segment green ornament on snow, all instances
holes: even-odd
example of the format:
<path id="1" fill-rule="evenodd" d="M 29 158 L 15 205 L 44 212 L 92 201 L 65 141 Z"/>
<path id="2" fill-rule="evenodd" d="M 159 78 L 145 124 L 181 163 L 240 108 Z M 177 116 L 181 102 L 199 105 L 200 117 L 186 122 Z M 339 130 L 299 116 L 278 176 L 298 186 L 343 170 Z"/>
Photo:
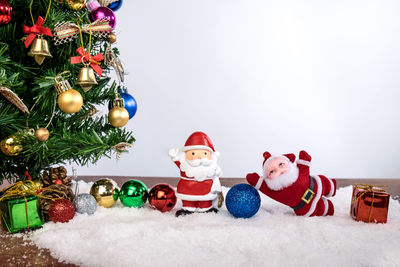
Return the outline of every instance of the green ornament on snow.
<path id="1" fill-rule="evenodd" d="M 120 200 L 122 204 L 128 207 L 139 207 L 143 206 L 145 202 L 146 202 L 148 197 L 148 193 L 146 185 L 142 182 L 137 180 L 131 180 L 124 183 L 121 188 L 119 195 Z"/>

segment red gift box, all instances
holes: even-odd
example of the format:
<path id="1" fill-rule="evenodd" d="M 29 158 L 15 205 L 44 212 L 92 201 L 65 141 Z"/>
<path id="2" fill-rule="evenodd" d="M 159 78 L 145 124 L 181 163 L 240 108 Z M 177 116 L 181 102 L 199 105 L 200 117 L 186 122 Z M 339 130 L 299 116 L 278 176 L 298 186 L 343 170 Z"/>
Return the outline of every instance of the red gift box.
<path id="1" fill-rule="evenodd" d="M 371 185 L 365 184 L 357 184 L 353 186 L 352 201 L 351 200 L 350 216 L 357 221 L 381 223 L 387 223 L 387 218 L 390 195 L 383 189 L 378 186 Z"/>

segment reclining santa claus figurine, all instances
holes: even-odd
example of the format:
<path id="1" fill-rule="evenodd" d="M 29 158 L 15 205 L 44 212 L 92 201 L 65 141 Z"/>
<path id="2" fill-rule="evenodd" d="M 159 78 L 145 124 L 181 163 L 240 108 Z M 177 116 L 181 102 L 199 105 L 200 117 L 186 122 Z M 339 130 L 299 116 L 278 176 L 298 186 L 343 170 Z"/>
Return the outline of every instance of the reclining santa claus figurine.
<path id="1" fill-rule="evenodd" d="M 246 176 L 248 183 L 268 196 L 275 200 L 292 208 L 297 216 L 325 216 L 334 214 L 334 207 L 332 202 L 328 198 L 336 195 L 336 180 L 328 178 L 322 175 L 310 175 L 310 167 L 311 157 L 306 151 L 300 151 L 298 161 L 294 154 L 287 154 L 276 156 L 272 156 L 268 151 L 263 154 L 264 159 L 263 164 L 263 176 L 261 177 L 256 173 L 251 173 Z"/>
<path id="2" fill-rule="evenodd" d="M 216 207 L 221 208 L 224 199 L 219 178 L 222 174 L 221 169 L 216 162 L 219 154 L 215 149 L 209 137 L 204 132 L 194 132 L 187 140 L 183 148 L 169 149 L 169 155 L 180 170 L 180 179 L 178 183 L 176 196 L 182 200 L 182 209 L 176 212 L 176 216 L 186 215 L 195 212 L 218 212 Z"/>

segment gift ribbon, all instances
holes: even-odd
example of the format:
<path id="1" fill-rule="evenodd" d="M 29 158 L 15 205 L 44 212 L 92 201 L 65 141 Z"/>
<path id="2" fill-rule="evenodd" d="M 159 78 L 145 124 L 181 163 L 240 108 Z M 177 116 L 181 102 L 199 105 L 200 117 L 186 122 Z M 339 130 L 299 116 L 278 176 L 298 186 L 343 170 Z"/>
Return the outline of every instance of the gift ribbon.
<path id="1" fill-rule="evenodd" d="M 372 214 L 374 201 L 375 195 L 375 191 L 381 193 L 385 193 L 386 191 L 382 188 L 384 187 L 388 187 L 385 185 L 374 185 L 357 183 L 355 184 L 355 188 L 366 190 L 358 196 L 354 201 L 354 203 L 358 201 L 363 195 L 369 192 L 372 192 L 372 202 L 370 207 L 369 214 L 368 223 L 372 222 L 371 221 Z"/>
<path id="2" fill-rule="evenodd" d="M 51 31 L 50 28 L 43 27 L 42 24 L 44 23 L 44 19 L 40 16 L 39 16 L 37 21 L 36 24 L 31 27 L 29 27 L 25 25 L 23 27 L 23 32 L 29 34 L 26 39 L 24 43 L 26 47 L 27 49 L 35 38 L 39 34 L 46 35 L 51 37 L 53 36 Z"/>
<path id="3" fill-rule="evenodd" d="M 102 74 L 102 70 L 100 66 L 100 60 L 101 62 L 104 58 L 102 54 L 100 53 L 94 56 L 92 56 L 87 52 L 84 50 L 82 46 L 78 48 L 77 51 L 80 55 L 80 56 L 71 57 L 70 61 L 72 65 L 73 64 L 76 64 L 81 63 L 88 62 L 89 64 L 98 75 L 100 78 Z"/>
<path id="4" fill-rule="evenodd" d="M 57 45 L 65 43 L 77 38 L 80 32 L 80 26 L 74 23 L 65 21 L 63 22 L 56 22 L 54 29 L 54 36 L 55 44 Z M 90 24 L 85 24 L 81 26 L 81 31 L 88 34 L 92 33 L 95 37 L 107 37 L 112 32 L 113 28 L 109 24 L 109 18 L 107 17 L 105 18 L 99 19 L 94 22 Z"/>

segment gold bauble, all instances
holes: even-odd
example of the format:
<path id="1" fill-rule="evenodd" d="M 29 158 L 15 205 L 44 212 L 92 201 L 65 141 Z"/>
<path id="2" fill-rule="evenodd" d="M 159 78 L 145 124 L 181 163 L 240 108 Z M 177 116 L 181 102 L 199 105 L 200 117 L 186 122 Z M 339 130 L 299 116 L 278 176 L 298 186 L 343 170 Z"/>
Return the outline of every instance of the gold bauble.
<path id="1" fill-rule="evenodd" d="M 108 115 L 108 119 L 111 125 L 115 127 L 121 127 L 125 125 L 126 125 L 129 120 L 129 114 L 127 110 L 125 108 L 121 107 L 114 107 L 109 111 Z"/>
<path id="2" fill-rule="evenodd" d="M 95 198 L 98 204 L 99 205 L 108 208 L 113 206 L 116 202 L 118 198 L 119 190 L 117 185 L 116 182 L 110 179 L 100 179 L 93 184 L 90 190 L 90 194 Z"/>
<path id="3" fill-rule="evenodd" d="M 14 135 L 13 135 L 11 136 L 10 136 L 0 142 L 1 151 L 5 154 L 9 156 L 17 156 L 22 150 L 23 149 L 20 138 Z"/>
<path id="4" fill-rule="evenodd" d="M 86 0 L 64 0 L 65 4 L 72 10 L 79 11 L 83 9 L 84 6 L 85 8 Z"/>
<path id="5" fill-rule="evenodd" d="M 81 108 L 83 104 L 83 99 L 81 94 L 77 91 L 73 89 L 69 89 L 69 90 L 62 92 L 58 97 L 57 101 L 58 105 L 63 112 L 71 114 L 72 113 L 78 112 Z"/>
<path id="6" fill-rule="evenodd" d="M 49 135 L 49 131 L 45 128 L 40 128 L 35 131 L 35 135 L 36 139 L 42 142 L 46 141 L 47 139 L 48 141 Z"/>
<path id="7" fill-rule="evenodd" d="M 108 40 L 111 44 L 116 42 L 117 40 L 117 38 L 115 34 L 114 33 L 110 33 L 108 39 Z"/>

